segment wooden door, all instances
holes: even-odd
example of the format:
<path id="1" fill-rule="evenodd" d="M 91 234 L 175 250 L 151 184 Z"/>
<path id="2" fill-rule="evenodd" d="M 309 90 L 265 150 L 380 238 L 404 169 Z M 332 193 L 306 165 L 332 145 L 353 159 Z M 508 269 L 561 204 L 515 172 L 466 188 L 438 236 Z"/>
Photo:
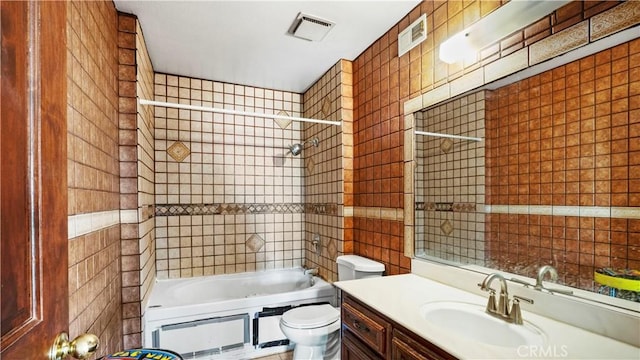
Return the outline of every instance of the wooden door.
<path id="1" fill-rule="evenodd" d="M 1 67 L 0 156 L 1 178 L 0 209 L 1 313 L 1 330 L 0 357 L 7 360 L 46 359 L 57 334 L 68 329 L 68 294 L 66 137 L 66 6 L 65 2 L 1 1 L 1 38 L 2 44 Z"/>

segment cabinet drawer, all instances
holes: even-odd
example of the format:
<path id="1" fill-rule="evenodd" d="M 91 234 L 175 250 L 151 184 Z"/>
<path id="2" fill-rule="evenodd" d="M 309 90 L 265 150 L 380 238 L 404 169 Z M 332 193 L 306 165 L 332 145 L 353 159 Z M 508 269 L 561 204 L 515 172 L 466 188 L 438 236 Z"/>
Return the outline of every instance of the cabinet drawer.
<path id="1" fill-rule="evenodd" d="M 380 317 L 367 310 L 358 304 L 348 299 L 344 303 L 343 301 L 341 314 L 343 326 L 349 329 L 352 333 L 375 351 L 384 357 L 386 357 L 388 335 L 390 335 L 390 324 Z"/>
<path id="2" fill-rule="evenodd" d="M 398 330 L 394 330 L 393 335 L 391 348 L 392 360 L 454 360 L 456 358 L 434 345 L 423 339 L 418 340 Z"/>
<path id="3" fill-rule="evenodd" d="M 368 346 L 365 345 L 348 330 L 344 330 L 342 340 L 342 347 L 341 360 L 384 360 L 379 355 L 370 350 Z"/>

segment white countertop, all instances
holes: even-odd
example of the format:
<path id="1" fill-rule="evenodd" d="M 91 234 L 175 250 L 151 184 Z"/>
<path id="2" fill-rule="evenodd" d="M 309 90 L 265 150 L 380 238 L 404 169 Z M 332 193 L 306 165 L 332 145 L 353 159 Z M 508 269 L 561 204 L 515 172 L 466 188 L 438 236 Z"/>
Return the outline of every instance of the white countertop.
<path id="1" fill-rule="evenodd" d="M 455 301 L 473 303 L 486 307 L 488 297 L 483 297 L 413 274 L 408 274 L 356 280 L 335 282 L 336 286 L 382 314 L 453 355 L 462 359 L 524 359 L 528 358 L 589 359 L 640 359 L 640 348 L 523 310 L 522 315 L 525 322 L 531 322 L 540 328 L 546 336 L 546 343 L 542 346 L 521 347 L 517 349 L 506 348 L 482 343 L 436 328 L 420 316 L 420 309 L 424 304 L 435 301 Z"/>

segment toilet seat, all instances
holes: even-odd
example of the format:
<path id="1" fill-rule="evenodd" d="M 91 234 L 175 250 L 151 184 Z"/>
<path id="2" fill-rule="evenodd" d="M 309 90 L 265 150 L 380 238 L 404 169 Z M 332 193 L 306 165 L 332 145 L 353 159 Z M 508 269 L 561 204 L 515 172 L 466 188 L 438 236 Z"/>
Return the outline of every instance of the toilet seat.
<path id="1" fill-rule="evenodd" d="M 329 325 L 339 320 L 340 316 L 340 312 L 329 304 L 325 304 L 321 305 L 317 305 L 303 306 L 287 311 L 282 315 L 281 320 L 282 324 L 288 327 L 300 329 L 310 329 L 322 327 Z"/>

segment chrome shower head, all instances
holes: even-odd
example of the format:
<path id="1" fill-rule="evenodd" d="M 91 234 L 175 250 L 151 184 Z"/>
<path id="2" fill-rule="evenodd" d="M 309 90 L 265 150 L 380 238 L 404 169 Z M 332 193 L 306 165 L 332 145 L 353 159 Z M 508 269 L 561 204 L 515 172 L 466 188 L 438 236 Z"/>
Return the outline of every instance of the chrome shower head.
<path id="1" fill-rule="evenodd" d="M 297 143 L 290 146 L 289 149 L 292 155 L 296 156 L 300 154 L 303 149 L 303 144 L 299 143 Z"/>
<path id="2" fill-rule="evenodd" d="M 304 148 L 305 143 L 310 143 L 314 146 L 317 147 L 319 144 L 319 138 L 315 137 L 302 143 L 297 143 L 289 146 L 289 151 L 292 155 L 297 156 L 301 153 Z"/>

